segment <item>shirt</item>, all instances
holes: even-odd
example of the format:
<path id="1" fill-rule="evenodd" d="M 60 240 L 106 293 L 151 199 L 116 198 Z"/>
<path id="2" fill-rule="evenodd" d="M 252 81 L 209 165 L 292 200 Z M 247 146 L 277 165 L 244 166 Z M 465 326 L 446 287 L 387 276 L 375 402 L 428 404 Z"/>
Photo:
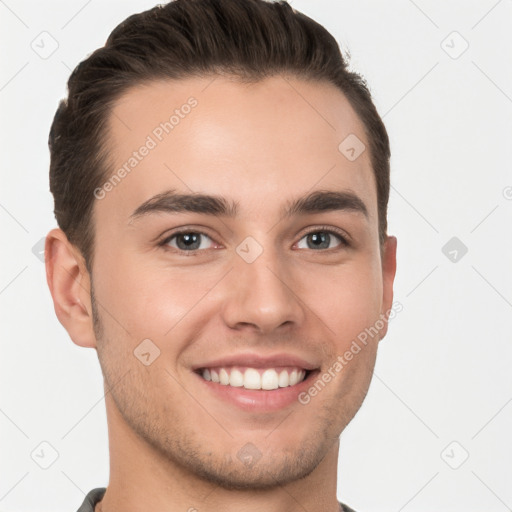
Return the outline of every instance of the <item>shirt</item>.
<path id="1" fill-rule="evenodd" d="M 77 512 L 94 512 L 95 505 L 103 498 L 106 488 L 102 487 L 93 489 L 87 494 L 82 504 Z M 340 512 L 355 512 L 353 509 L 345 505 L 340 502 Z"/>

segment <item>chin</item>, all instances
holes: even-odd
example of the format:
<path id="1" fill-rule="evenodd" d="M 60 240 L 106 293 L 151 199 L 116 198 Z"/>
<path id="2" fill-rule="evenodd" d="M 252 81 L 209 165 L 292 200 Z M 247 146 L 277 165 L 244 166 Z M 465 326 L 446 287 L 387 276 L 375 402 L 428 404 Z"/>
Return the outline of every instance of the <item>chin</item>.
<path id="1" fill-rule="evenodd" d="M 276 487 L 285 485 L 305 478 L 313 472 L 323 459 L 323 454 L 303 453 L 302 449 L 296 456 L 288 456 L 282 457 L 278 460 L 264 461 L 264 456 L 251 467 L 244 466 L 238 459 L 226 462 L 220 466 L 212 467 L 207 464 L 202 464 L 193 468 L 193 472 L 202 479 L 227 490 L 269 490 Z"/>

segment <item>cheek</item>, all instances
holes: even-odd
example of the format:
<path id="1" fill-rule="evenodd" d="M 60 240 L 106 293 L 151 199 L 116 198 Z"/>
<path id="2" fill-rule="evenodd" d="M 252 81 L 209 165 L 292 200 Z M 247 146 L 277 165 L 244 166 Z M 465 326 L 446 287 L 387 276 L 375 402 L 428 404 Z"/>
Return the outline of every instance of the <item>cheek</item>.
<path id="1" fill-rule="evenodd" d="M 379 316 L 382 304 L 382 278 L 377 266 L 368 261 L 363 261 L 350 265 L 340 265 L 336 267 L 318 267 L 318 271 L 312 270 L 297 276 L 297 283 L 300 283 L 303 300 L 328 328 L 327 332 L 330 338 L 335 340 L 340 349 L 367 328 L 375 323 Z"/>
<path id="2" fill-rule="evenodd" d="M 201 326 L 205 316 L 211 315 L 212 311 L 206 312 L 204 308 L 207 301 L 201 302 L 214 287 L 219 278 L 218 274 L 204 266 L 203 270 L 163 268 L 149 258 L 134 258 L 118 256 L 109 260 L 105 258 L 103 268 L 95 272 L 95 292 L 98 300 L 104 307 L 99 309 L 103 320 L 108 326 L 107 332 L 113 337 L 126 340 L 125 344 L 118 344 L 119 350 L 124 346 L 131 352 L 145 339 L 150 339 L 171 362 L 184 347 L 189 339 L 194 337 L 195 330 Z"/>

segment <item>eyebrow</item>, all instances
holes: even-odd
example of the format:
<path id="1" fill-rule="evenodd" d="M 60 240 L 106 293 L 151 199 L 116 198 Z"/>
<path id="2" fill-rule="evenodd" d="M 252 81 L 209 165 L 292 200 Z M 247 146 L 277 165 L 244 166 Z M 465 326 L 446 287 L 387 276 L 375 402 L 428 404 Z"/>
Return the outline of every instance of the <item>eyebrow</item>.
<path id="1" fill-rule="evenodd" d="M 232 218 L 237 217 L 239 204 L 233 200 L 229 201 L 221 196 L 202 194 L 198 193 L 188 194 L 177 193 L 172 189 L 152 197 L 143 203 L 131 214 L 130 219 L 134 219 L 154 213 L 173 213 L 190 212 L 216 216 L 224 216 Z M 343 211 L 359 213 L 368 219 L 368 211 L 366 205 L 353 191 L 317 190 L 296 199 L 287 201 L 280 211 L 282 217 L 288 217 L 332 211 Z"/>

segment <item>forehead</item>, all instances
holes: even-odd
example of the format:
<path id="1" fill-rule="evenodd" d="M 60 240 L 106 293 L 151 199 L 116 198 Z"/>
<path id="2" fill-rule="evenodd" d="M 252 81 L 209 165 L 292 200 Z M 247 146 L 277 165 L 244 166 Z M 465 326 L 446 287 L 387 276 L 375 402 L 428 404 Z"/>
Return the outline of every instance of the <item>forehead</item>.
<path id="1" fill-rule="evenodd" d="M 127 219 L 137 206 L 156 194 L 172 189 L 182 192 L 212 193 L 234 199 L 241 204 L 240 215 L 269 215 L 273 207 L 278 211 L 282 201 L 315 189 L 351 190 L 364 199 L 371 218 L 376 218 L 376 190 L 368 151 L 363 151 L 357 159 L 349 159 L 343 151 L 356 140 L 356 152 L 368 144 L 363 125 L 346 98 L 337 88 L 326 82 L 309 82 L 285 76 L 275 76 L 256 83 L 241 83 L 225 77 L 214 77 L 156 81 L 131 88 L 114 104 L 109 120 L 108 147 L 113 174 L 123 175 L 113 185 L 98 208 L 115 208 L 115 217 Z"/>

